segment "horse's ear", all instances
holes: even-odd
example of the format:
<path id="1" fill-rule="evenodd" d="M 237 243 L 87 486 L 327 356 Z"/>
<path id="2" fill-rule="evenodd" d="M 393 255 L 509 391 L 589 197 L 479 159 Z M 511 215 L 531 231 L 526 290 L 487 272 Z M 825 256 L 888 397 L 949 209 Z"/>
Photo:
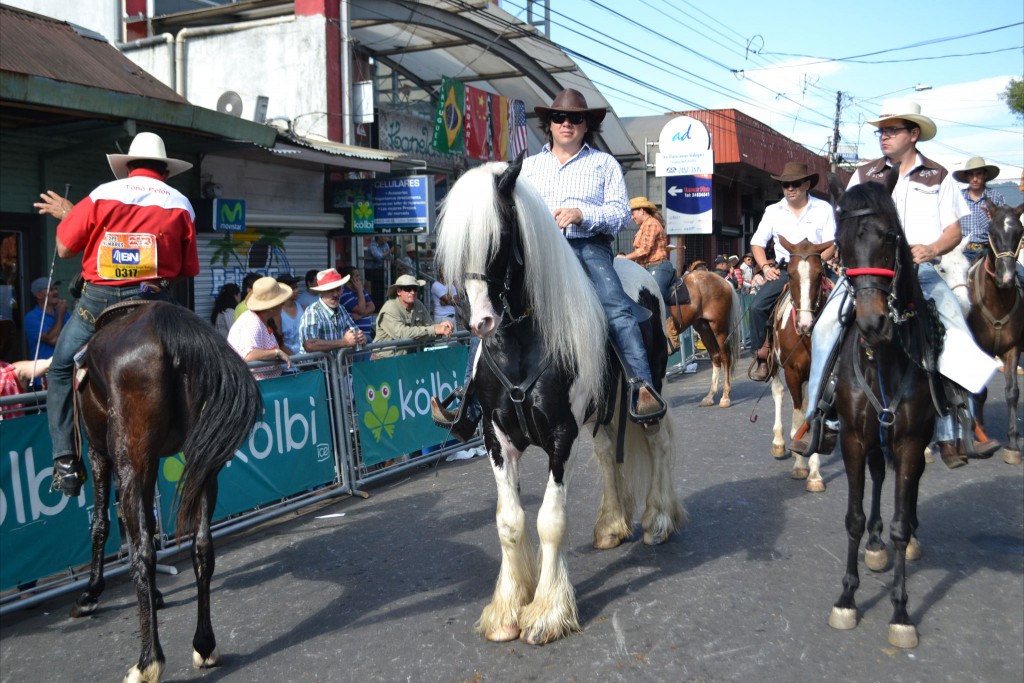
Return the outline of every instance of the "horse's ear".
<path id="1" fill-rule="evenodd" d="M 900 177 L 900 164 L 898 163 L 893 164 L 886 176 L 884 184 L 887 194 L 891 195 Z"/>
<path id="2" fill-rule="evenodd" d="M 1013 209 L 1012 208 L 1013 213 L 1017 216 L 1018 219 L 1021 219 L 1022 215 L 1024 215 L 1024 202 L 1022 204 Z"/>
<path id="3" fill-rule="evenodd" d="M 832 246 L 835 240 L 830 240 L 815 246 L 814 251 L 819 254 L 823 254 L 826 250 Z"/>
<path id="4" fill-rule="evenodd" d="M 499 178 L 497 182 L 497 187 L 500 195 L 507 198 L 511 199 L 517 178 L 521 171 L 523 160 L 525 157 L 525 150 L 517 156 L 514 161 L 510 163 L 506 169 Z"/>
<path id="5" fill-rule="evenodd" d="M 830 172 L 827 175 L 827 183 L 829 192 L 832 200 L 833 206 L 837 206 L 845 191 L 845 190 L 837 174 Z"/>
<path id="6" fill-rule="evenodd" d="M 997 210 L 997 205 L 990 200 L 987 196 L 984 200 L 984 205 L 991 219 L 994 216 Z"/>
<path id="7" fill-rule="evenodd" d="M 782 235 L 780 233 L 777 237 L 782 246 L 789 252 L 792 253 L 796 250 L 794 245 Z"/>

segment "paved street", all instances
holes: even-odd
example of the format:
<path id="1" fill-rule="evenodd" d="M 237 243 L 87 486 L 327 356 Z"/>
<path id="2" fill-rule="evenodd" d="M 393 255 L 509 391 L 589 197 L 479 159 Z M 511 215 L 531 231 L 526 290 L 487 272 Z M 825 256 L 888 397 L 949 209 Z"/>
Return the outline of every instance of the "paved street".
<path id="1" fill-rule="evenodd" d="M 940 463 L 929 466 L 922 482 L 919 512 L 923 557 L 908 574 L 909 609 L 920 630 L 920 646 L 903 652 L 886 644 L 891 572 L 875 574 L 863 569 L 858 601 L 863 618 L 856 630 L 838 633 L 827 626 L 828 611 L 840 592 L 844 565 L 846 485 L 840 457 L 822 463 L 828 491 L 811 495 L 788 476 L 792 461 L 770 458 L 772 403 L 768 389 L 738 376 L 731 409 L 697 408 L 711 374 L 705 361 L 698 374 L 675 378 L 666 391 L 678 437 L 675 480 L 692 522 L 666 545 L 652 549 L 636 541 L 610 551 L 595 552 L 589 544 L 599 496 L 598 473 L 587 442 L 573 472 L 570 494 L 569 562 L 584 632 L 544 647 L 488 643 L 473 632 L 473 624 L 490 595 L 499 565 L 493 477 L 485 459 L 444 463 L 407 474 L 372 489 L 368 500 L 349 498 L 219 541 L 213 596 L 213 618 L 223 659 L 220 668 L 199 672 L 191 668 L 191 636 L 195 623 L 195 584 L 187 555 L 172 558 L 180 573 L 157 577 L 168 604 L 159 617 L 169 681 L 630 681 L 1024 681 L 1024 468 L 1003 464 L 1001 455 L 952 471 Z M 131 582 L 123 576 L 112 579 L 96 616 L 79 621 L 67 617 L 70 595 L 4 618 L 0 638 L 0 682 L 118 681 L 138 655 L 135 597 Z M 531 449 L 524 464 L 523 492 L 531 527 L 543 492 L 546 457 Z M 1005 435 L 1001 379 L 995 380 L 987 407 L 991 433 Z M 887 481 L 882 509 L 887 538 L 893 488 Z"/>

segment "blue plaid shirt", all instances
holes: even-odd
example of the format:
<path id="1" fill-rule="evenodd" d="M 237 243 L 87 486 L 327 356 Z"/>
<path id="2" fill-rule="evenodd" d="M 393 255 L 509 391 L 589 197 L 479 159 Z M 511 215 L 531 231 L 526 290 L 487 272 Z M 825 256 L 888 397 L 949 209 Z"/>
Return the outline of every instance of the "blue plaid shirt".
<path id="1" fill-rule="evenodd" d="M 590 237 L 601 234 L 613 237 L 631 221 L 628 197 L 620 165 L 611 155 L 592 148 L 585 142 L 582 149 L 563 166 L 547 144 L 539 153 L 524 160 L 522 173 L 539 191 L 549 208 L 553 210 L 560 207 L 580 209 L 583 215 L 583 223 L 569 225 L 565 235 L 570 239 Z"/>
<path id="2" fill-rule="evenodd" d="M 984 199 L 988 198 L 993 204 L 1005 207 L 1006 203 L 1001 194 L 985 190 L 981 198 L 976 201 L 970 197 L 969 188 L 963 188 L 961 192 L 970 210 L 970 214 L 961 218 L 960 223 L 965 243 L 987 243 L 990 220 L 985 210 Z"/>
<path id="3" fill-rule="evenodd" d="M 349 313 L 340 303 L 336 309 L 332 309 L 325 304 L 321 298 L 306 308 L 302 316 L 299 329 L 300 345 L 305 352 L 304 345 L 307 340 L 314 339 L 329 341 L 342 339 L 346 331 L 356 326 Z"/>

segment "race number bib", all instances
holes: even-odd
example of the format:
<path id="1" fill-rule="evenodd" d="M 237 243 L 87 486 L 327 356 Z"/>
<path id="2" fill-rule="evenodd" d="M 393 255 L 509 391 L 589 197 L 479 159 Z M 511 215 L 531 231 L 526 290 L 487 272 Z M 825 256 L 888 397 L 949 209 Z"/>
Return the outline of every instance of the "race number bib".
<path id="1" fill-rule="evenodd" d="M 157 241 L 155 235 L 143 233 L 126 233 L 106 232 L 97 252 L 97 273 L 100 278 L 108 280 L 131 280 L 156 278 L 158 262 Z"/>

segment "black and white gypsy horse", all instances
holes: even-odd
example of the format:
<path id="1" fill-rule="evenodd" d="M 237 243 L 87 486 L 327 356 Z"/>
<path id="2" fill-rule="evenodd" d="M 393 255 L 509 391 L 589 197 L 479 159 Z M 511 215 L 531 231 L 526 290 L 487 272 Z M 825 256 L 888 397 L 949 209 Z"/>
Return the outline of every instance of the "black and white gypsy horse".
<path id="1" fill-rule="evenodd" d="M 519 178 L 521 159 L 513 163 L 493 162 L 466 172 L 452 188 L 443 207 L 437 246 L 437 265 L 462 289 L 469 304 L 471 332 L 481 338 L 470 382 L 481 403 L 484 440 L 497 485 L 497 525 L 502 557 L 496 588 L 475 627 L 490 641 L 519 639 L 541 645 L 580 630 L 574 591 L 566 569 L 567 484 L 582 432 L 596 423 L 593 446 L 604 478 L 603 496 L 593 534 L 595 548 L 613 548 L 633 537 L 633 515 L 639 496 L 643 496 L 643 541 L 654 546 L 663 542 L 686 522 L 686 513 L 672 485 L 673 432 L 670 419 L 646 428 L 627 419 L 622 408 L 628 399 L 615 399 L 621 380 L 618 368 L 610 359 L 606 318 L 590 281 L 535 187 Z M 643 268 L 625 259 L 614 259 L 626 293 L 650 313 L 655 324 L 643 326 L 656 389 L 660 390 L 666 367 L 667 345 L 660 323 L 666 316 L 657 284 Z M 537 518 L 539 559 L 535 555 L 520 496 L 520 461 L 531 443 L 548 454 L 548 480 Z M 623 463 L 617 463 L 616 452 L 624 454 Z"/>

